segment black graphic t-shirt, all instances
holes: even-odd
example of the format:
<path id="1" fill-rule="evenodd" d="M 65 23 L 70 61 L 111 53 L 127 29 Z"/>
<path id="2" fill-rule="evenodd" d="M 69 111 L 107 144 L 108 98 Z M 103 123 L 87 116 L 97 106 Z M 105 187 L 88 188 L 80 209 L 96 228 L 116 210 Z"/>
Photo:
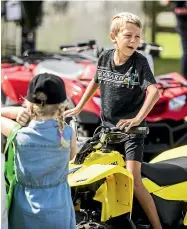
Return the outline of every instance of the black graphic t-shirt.
<path id="1" fill-rule="evenodd" d="M 114 49 L 110 49 L 103 52 L 99 58 L 98 63 L 97 72 L 95 78 L 95 82 L 99 83 L 100 87 L 101 99 L 101 118 L 104 125 L 108 126 L 112 126 L 117 124 L 120 119 L 125 119 L 134 118 L 137 114 L 141 108 L 144 102 L 146 94 L 146 89 L 149 85 L 157 83 L 156 82 L 153 75 L 148 63 L 147 59 L 141 53 L 135 52 L 124 64 L 117 66 L 114 63 Z M 139 125 L 141 126 L 145 126 L 145 120 Z"/>

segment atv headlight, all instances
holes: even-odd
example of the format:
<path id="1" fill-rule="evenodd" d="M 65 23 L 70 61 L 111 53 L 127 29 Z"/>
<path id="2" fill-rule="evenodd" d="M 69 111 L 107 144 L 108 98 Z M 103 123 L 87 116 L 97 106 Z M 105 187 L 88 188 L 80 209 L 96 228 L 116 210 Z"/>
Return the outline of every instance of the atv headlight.
<path id="1" fill-rule="evenodd" d="M 101 98 L 99 97 L 93 97 L 93 100 L 100 108 L 101 104 Z"/>
<path id="2" fill-rule="evenodd" d="M 185 95 L 181 95 L 183 96 L 179 96 L 170 100 L 169 105 L 169 109 L 172 110 L 177 110 L 181 108 L 185 105 L 187 96 Z"/>

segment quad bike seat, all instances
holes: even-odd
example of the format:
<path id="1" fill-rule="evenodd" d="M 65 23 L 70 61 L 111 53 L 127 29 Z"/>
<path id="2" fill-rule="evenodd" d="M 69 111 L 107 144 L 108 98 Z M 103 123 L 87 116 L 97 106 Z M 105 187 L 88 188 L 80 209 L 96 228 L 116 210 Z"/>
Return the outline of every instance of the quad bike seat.
<path id="1" fill-rule="evenodd" d="M 45 72 L 57 75 L 58 76 L 60 76 L 64 78 L 70 79 L 72 80 L 77 79 L 78 75 L 82 73 L 84 69 L 83 67 L 71 61 L 65 60 L 55 60 L 51 59 L 53 60 L 47 60 L 40 62 L 37 66 L 34 71 L 34 75 L 45 73 Z"/>
<path id="2" fill-rule="evenodd" d="M 157 184 L 157 185 L 162 186 L 172 185 L 186 181 L 187 181 L 187 156 L 183 156 L 185 157 L 182 157 L 166 160 L 160 162 L 154 163 L 142 163 L 142 168 L 141 172 L 143 176 L 148 178 Z"/>

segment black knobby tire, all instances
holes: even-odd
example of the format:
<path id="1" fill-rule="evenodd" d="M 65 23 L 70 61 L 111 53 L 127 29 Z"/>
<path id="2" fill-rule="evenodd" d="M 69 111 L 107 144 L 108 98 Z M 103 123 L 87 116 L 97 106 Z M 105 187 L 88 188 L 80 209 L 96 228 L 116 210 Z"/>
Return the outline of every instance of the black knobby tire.
<path id="1" fill-rule="evenodd" d="M 76 229 L 114 229 L 113 227 L 105 224 L 106 223 L 91 222 L 81 221 L 78 225 L 77 223 Z"/>

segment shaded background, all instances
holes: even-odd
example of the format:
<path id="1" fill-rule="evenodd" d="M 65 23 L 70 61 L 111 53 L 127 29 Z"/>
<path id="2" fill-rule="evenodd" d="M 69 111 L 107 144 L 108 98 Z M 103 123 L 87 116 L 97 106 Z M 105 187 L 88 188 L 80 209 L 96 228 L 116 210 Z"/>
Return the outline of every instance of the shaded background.
<path id="1" fill-rule="evenodd" d="M 44 1 L 42 4 L 42 11 L 39 19 L 41 20 L 36 29 L 36 49 L 46 51 L 55 52 L 59 52 L 59 46 L 63 44 L 73 44 L 82 41 L 86 41 L 90 39 L 95 39 L 99 45 L 106 47 L 111 47 L 112 45 L 109 38 L 109 29 L 112 16 L 116 13 L 124 11 L 128 11 L 137 14 L 141 19 L 144 26 L 143 31 L 143 39 L 149 42 L 154 41 L 163 47 L 160 58 L 155 58 L 155 75 L 175 71 L 180 73 L 180 59 L 181 55 L 180 38 L 175 31 L 176 20 L 171 8 L 161 6 L 159 1 L 76 1 Z M 2 17 L 1 25 L 2 31 L 2 35 L 1 39 L 2 45 L 1 49 L 2 55 L 13 54 L 19 54 L 21 47 L 21 40 L 22 36 L 20 23 L 7 21 L 5 17 Z M 32 1 L 28 1 L 32 4 Z M 6 2 L 2 2 L 3 5 Z"/>

